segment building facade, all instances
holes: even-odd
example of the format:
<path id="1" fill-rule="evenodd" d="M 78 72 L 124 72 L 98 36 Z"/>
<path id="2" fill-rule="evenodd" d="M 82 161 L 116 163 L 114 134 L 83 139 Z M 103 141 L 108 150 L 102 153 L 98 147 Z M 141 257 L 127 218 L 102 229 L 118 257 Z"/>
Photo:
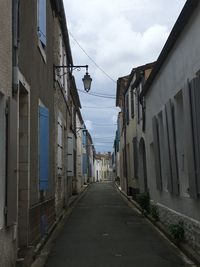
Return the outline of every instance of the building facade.
<path id="1" fill-rule="evenodd" d="M 166 225 L 175 224 L 182 221 L 185 233 L 185 239 L 195 250 L 199 251 L 200 247 L 200 204 L 199 195 L 200 191 L 199 182 L 199 119 L 198 115 L 200 84 L 199 72 L 200 70 L 200 42 L 198 35 L 200 24 L 200 8 L 199 1 L 187 1 L 166 43 L 150 76 L 146 83 L 141 96 L 145 98 L 146 108 L 146 128 L 145 133 L 147 160 L 147 171 L 148 185 L 151 198 L 158 207 L 160 220 Z"/>
<path id="2" fill-rule="evenodd" d="M 0 21 L 1 25 L 0 34 L 1 38 L 0 45 L 0 59 L 1 63 L 0 74 L 0 146 L 0 260 L 2 266 L 12 266 L 15 264 L 17 247 L 17 185 L 18 173 L 15 171 L 18 169 L 17 156 L 17 149 L 18 137 L 17 133 L 18 117 L 18 94 L 16 90 L 14 73 L 15 69 L 15 62 L 12 57 L 14 53 L 14 47 L 18 45 L 16 37 L 17 37 L 12 30 L 13 19 L 12 21 L 13 13 L 12 14 L 13 8 L 12 1 L 0 1 Z"/>
<path id="3" fill-rule="evenodd" d="M 82 130 L 77 134 L 77 126 L 84 124 L 80 111 L 80 101 L 72 71 L 73 62 L 70 47 L 64 8 L 62 0 L 38 0 L 34 1 L 16 0 L 11 1 L 0 1 L 0 20 L 2 27 L 0 31 L 0 58 L 2 65 L 0 72 L 0 199 L 0 265 L 6 267 L 15 266 L 16 260 L 25 263 L 30 250 L 46 237 L 56 221 L 68 206 L 69 199 L 74 192 L 79 192 L 83 184 L 82 173 L 82 149 Z"/>

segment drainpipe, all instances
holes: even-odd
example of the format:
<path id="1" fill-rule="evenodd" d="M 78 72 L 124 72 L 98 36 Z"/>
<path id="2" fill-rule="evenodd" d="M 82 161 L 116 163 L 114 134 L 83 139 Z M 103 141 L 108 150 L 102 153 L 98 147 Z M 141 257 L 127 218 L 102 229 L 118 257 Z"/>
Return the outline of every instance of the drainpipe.
<path id="1" fill-rule="evenodd" d="M 19 0 L 12 0 L 12 51 L 13 70 L 12 77 L 12 86 L 13 96 L 16 96 L 18 92 L 19 86 L 19 82 L 18 59 L 18 55 L 19 37 Z"/>

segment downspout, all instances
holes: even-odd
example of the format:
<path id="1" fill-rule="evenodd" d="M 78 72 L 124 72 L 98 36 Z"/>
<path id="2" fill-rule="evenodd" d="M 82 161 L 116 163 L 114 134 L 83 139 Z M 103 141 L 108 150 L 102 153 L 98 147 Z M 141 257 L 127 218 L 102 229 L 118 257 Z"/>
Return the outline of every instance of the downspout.
<path id="1" fill-rule="evenodd" d="M 17 95 L 19 88 L 19 79 L 18 60 L 18 56 L 19 38 L 19 0 L 12 0 L 12 62 L 13 66 L 12 77 L 12 90 L 13 96 L 17 97 L 15 96 Z"/>

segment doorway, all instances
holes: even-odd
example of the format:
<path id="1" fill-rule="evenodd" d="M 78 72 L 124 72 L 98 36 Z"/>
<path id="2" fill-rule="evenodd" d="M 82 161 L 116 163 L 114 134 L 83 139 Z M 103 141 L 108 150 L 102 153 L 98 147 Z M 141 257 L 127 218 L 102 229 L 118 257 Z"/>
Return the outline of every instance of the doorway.
<path id="1" fill-rule="evenodd" d="M 19 99 L 19 156 L 19 175 L 18 198 L 19 203 L 18 218 L 18 245 L 20 249 L 26 248 L 28 245 L 29 220 L 29 201 L 30 167 L 30 127 L 30 111 L 29 94 L 25 87 L 20 82 Z"/>

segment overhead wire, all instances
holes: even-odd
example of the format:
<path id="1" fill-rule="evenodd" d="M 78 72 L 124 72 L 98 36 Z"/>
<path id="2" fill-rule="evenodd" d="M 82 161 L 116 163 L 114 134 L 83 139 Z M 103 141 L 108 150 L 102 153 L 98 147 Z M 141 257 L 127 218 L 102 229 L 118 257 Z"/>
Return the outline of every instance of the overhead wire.
<path id="1" fill-rule="evenodd" d="M 78 91 L 83 92 L 89 94 L 93 94 L 107 97 L 111 97 L 115 98 L 115 95 L 111 94 L 102 93 L 96 92 L 91 92 L 93 93 L 89 92 L 85 92 L 85 91 L 81 89 L 77 89 Z"/>
<path id="2" fill-rule="evenodd" d="M 104 71 L 104 69 L 99 66 L 94 60 L 85 50 L 76 39 L 70 31 L 69 32 L 69 33 L 71 37 L 79 47 L 85 54 L 94 64 L 102 73 L 105 73 L 103 74 L 107 76 L 107 78 L 108 78 L 115 83 L 117 82 L 108 74 Z"/>
<path id="3" fill-rule="evenodd" d="M 111 99 L 115 99 L 115 97 L 109 96 L 98 94 L 93 93 L 89 93 L 79 89 L 77 89 L 79 92 L 89 95 L 97 97 Z"/>
<path id="4" fill-rule="evenodd" d="M 86 106 L 82 106 L 82 108 L 86 108 L 95 109 L 105 109 L 116 108 L 118 108 L 114 106 L 106 107 L 96 107 Z"/>

